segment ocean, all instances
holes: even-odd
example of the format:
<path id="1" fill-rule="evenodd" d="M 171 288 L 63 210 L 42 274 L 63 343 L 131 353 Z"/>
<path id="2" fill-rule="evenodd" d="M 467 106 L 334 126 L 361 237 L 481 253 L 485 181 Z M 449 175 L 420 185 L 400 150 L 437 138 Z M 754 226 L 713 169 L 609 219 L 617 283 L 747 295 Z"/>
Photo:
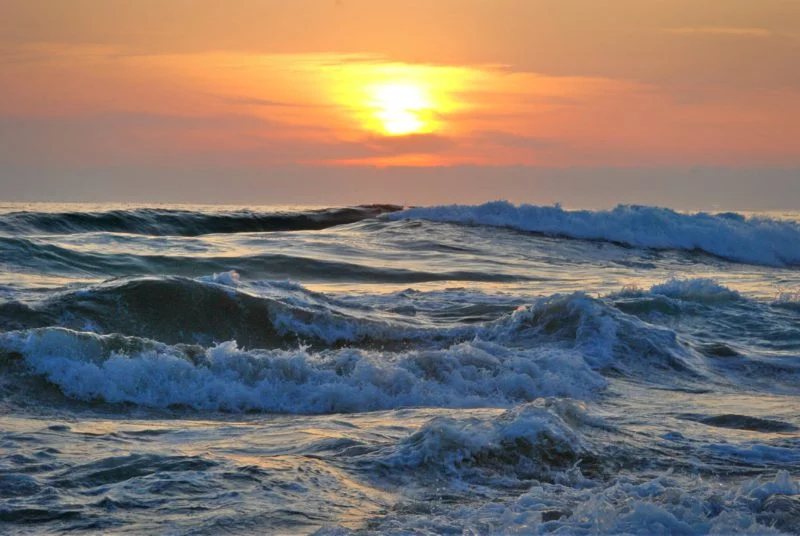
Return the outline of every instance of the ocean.
<path id="1" fill-rule="evenodd" d="M 0 534 L 421 534 L 800 534 L 800 213 L 690 213 L 637 205 L 593 212 L 495 202 L 477 206 L 402 207 L 390 205 L 342 207 L 1 204 L 0 219 Z"/>

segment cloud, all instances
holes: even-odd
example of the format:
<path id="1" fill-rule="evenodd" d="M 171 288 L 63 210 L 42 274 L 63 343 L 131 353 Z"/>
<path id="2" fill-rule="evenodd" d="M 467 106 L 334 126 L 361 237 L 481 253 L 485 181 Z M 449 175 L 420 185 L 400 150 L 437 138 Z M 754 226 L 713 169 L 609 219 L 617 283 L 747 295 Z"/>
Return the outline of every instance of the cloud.
<path id="1" fill-rule="evenodd" d="M 663 29 L 665 33 L 681 35 L 706 35 L 729 36 L 734 36 L 758 38 L 767 38 L 772 37 L 776 34 L 768 29 L 752 27 L 715 27 L 684 27 Z"/>
<path id="2" fill-rule="evenodd" d="M 364 141 L 364 146 L 379 154 L 415 154 L 424 153 L 428 154 L 439 153 L 451 148 L 455 145 L 456 141 L 445 136 L 430 134 L 416 134 L 404 136 L 372 136 Z"/>
<path id="3" fill-rule="evenodd" d="M 795 44 L 800 44 L 800 35 L 788 32 L 774 31 L 769 29 L 757 27 L 720 27 L 711 26 L 707 27 L 687 27 L 669 28 L 662 30 L 664 33 L 676 35 L 714 36 L 725 37 L 736 37 L 756 39 L 774 39 L 791 42 Z"/>
<path id="4" fill-rule="evenodd" d="M 308 146 L 320 150 L 313 140 L 327 135 L 325 129 L 288 125 L 283 123 L 245 115 L 221 115 L 191 116 L 130 112 L 119 112 L 74 116 L 50 117 L 35 117 L 0 115 L 0 160 L 6 164 L 27 165 L 44 162 L 86 166 L 106 164 L 142 164 L 157 162 L 168 162 L 175 165 L 183 165 L 205 158 L 235 162 L 240 159 L 256 160 L 282 157 L 298 147 Z"/>
<path id="5" fill-rule="evenodd" d="M 445 153 L 456 145 L 456 140 L 441 135 L 429 134 L 389 137 L 370 135 L 360 139 L 344 140 L 322 127 L 296 125 L 245 115 L 219 115 L 189 116 L 136 112 L 108 112 L 88 115 L 60 117 L 35 117 L 0 115 L 0 161 L 17 167 L 43 164 L 72 166 L 133 165 L 159 165 L 182 168 L 203 163 L 233 165 L 268 166 L 308 163 L 320 163 L 378 158 L 400 158 L 410 155 L 437 155 Z"/>
<path id="6" fill-rule="evenodd" d="M 316 107 L 315 105 L 267 99 L 252 97 L 221 97 L 222 100 L 231 104 L 249 106 L 268 107 L 291 108 L 299 108 Z"/>
<path id="7" fill-rule="evenodd" d="M 498 145 L 506 147 L 532 150 L 539 149 L 549 148 L 555 145 L 564 143 L 553 138 L 549 138 L 538 136 L 533 136 L 521 135 L 499 131 L 486 131 L 473 134 L 474 139 L 481 142 L 486 142 L 493 145 Z"/>

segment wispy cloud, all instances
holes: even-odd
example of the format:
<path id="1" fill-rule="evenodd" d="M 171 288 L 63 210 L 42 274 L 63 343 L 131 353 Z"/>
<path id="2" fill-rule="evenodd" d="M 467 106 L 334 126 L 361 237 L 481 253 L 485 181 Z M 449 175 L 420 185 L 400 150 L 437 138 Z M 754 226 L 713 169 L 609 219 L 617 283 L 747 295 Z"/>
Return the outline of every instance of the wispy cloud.
<path id="1" fill-rule="evenodd" d="M 762 39 L 781 39 L 796 42 L 800 42 L 800 36 L 792 33 L 775 31 L 769 29 L 756 27 L 746 27 L 705 26 L 701 27 L 686 27 L 668 28 L 661 30 L 665 33 L 676 35 L 703 35 L 710 36 L 751 38 Z"/>
<path id="2" fill-rule="evenodd" d="M 663 29 L 664 33 L 692 35 L 697 34 L 728 36 L 734 36 L 760 38 L 767 38 L 776 35 L 772 31 L 764 28 L 748 27 L 717 27 L 711 26 L 709 27 L 684 27 Z"/>
<path id="3" fill-rule="evenodd" d="M 250 106 L 267 107 L 290 108 L 304 108 L 312 106 L 312 105 L 300 103 L 252 97 L 219 97 L 224 101 L 231 104 Z"/>

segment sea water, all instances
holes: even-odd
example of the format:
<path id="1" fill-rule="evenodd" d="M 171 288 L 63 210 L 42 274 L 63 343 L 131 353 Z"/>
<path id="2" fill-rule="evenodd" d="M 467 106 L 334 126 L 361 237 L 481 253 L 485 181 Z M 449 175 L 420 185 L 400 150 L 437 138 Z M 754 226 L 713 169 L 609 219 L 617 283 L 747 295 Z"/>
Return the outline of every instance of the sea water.
<path id="1" fill-rule="evenodd" d="M 800 534 L 800 216 L 796 214 L 684 213 L 660 207 L 622 206 L 603 212 L 495 202 L 479 206 L 240 207 L 7 204 L 0 206 L 0 528 L 3 534 L 687 534 Z"/>

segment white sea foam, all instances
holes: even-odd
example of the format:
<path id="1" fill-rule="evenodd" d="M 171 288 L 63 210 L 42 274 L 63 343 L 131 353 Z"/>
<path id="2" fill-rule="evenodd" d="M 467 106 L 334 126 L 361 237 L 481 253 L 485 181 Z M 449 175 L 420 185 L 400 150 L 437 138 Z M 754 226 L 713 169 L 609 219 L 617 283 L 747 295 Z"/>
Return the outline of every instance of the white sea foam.
<path id="1" fill-rule="evenodd" d="M 737 485 L 705 478 L 682 478 L 668 473 L 649 479 L 637 479 L 623 475 L 606 483 L 587 486 L 540 483 L 512 501 L 492 501 L 477 505 L 449 507 L 446 503 L 422 514 L 392 513 L 375 526 L 376 533 L 402 533 L 437 534 L 444 526 L 452 533 L 483 534 L 573 534 L 578 535 L 613 534 L 647 535 L 658 534 L 725 534 L 778 535 L 796 532 L 797 515 L 791 508 L 769 507 L 770 499 L 798 495 L 798 485 L 786 471 L 779 471 L 773 480 L 763 483 L 757 479 Z M 323 530 L 319 534 L 337 534 Z"/>
<path id="2" fill-rule="evenodd" d="M 320 297 L 298 286 L 292 290 L 303 291 L 291 304 L 299 309 L 287 308 L 273 312 L 272 323 L 281 334 L 292 333 L 323 340 L 329 343 L 340 341 L 355 342 L 366 339 L 378 341 L 438 341 L 481 340 L 514 347 L 535 345 L 541 348 L 550 345 L 577 351 L 591 367 L 600 368 L 622 364 L 626 360 L 640 361 L 642 355 L 691 360 L 691 353 L 678 342 L 674 331 L 647 323 L 632 315 L 626 314 L 604 301 L 579 292 L 542 298 L 529 305 L 520 306 L 494 321 L 440 328 L 424 325 L 397 322 L 403 317 L 392 316 L 390 320 L 374 320 L 367 322 L 362 319 L 333 313 L 330 309 L 315 307 L 307 300 Z M 712 295 L 734 295 L 736 294 L 707 280 L 685 281 L 673 281 L 663 284 L 664 290 L 657 286 L 650 292 L 663 292 L 686 297 Z"/>
<path id="3" fill-rule="evenodd" d="M 499 201 L 476 206 L 456 205 L 414 208 L 389 215 L 389 219 L 421 219 L 433 221 L 505 227 L 579 239 L 605 240 L 641 248 L 699 250 L 734 261 L 775 266 L 800 265 L 800 223 L 757 217 L 747 218 L 736 213 L 714 214 L 703 213 L 687 214 L 664 208 L 622 205 L 608 211 L 567 211 L 558 206 L 515 205 Z"/>
<path id="4" fill-rule="evenodd" d="M 180 347 L 115 336 L 103 336 L 60 329 L 0 333 L 0 349 L 20 353 L 29 372 L 44 377 L 68 396 L 80 400 L 100 400 L 113 403 L 127 402 L 150 407 L 184 406 L 206 410 L 240 411 L 255 410 L 291 413 L 351 412 L 414 406 L 466 407 L 503 406 L 544 396 L 567 396 L 578 399 L 591 398 L 607 384 L 600 375 L 591 369 L 577 351 L 547 347 L 514 350 L 488 342 L 475 341 L 453 345 L 445 349 L 396 353 L 348 349 L 313 352 L 301 348 L 294 351 L 242 351 L 232 342 L 223 343 L 195 355 Z"/>
<path id="5" fill-rule="evenodd" d="M 783 470 L 778 472 L 774 480 L 763 483 L 758 479 L 754 479 L 745 483 L 740 490 L 745 494 L 763 501 L 770 496 L 778 494 L 793 496 L 800 495 L 800 483 L 795 481 L 788 471 Z"/>
<path id="6" fill-rule="evenodd" d="M 580 433 L 583 426 L 605 426 L 600 419 L 590 416 L 585 405 L 570 400 L 558 399 L 540 400 L 517 407 L 495 418 L 473 418 L 467 419 L 437 418 L 427 423 L 400 444 L 397 450 L 382 460 L 383 464 L 392 467 L 413 467 L 430 466 L 456 472 L 465 467 L 486 465 L 491 466 L 512 464 L 517 475 L 530 472 L 541 476 L 554 466 L 563 468 L 576 462 L 580 456 L 588 454 L 592 449 Z"/>
<path id="7" fill-rule="evenodd" d="M 211 276 L 207 276 L 198 278 L 198 281 L 208 283 L 213 283 L 225 286 L 236 287 L 240 284 L 240 276 L 238 272 L 233 270 L 219 273 L 215 273 Z"/>
<path id="8" fill-rule="evenodd" d="M 375 341 L 413 341 L 417 343 L 470 340 L 492 342 L 499 348 L 535 348 L 539 351 L 568 351 L 580 357 L 582 362 L 597 370 L 611 368 L 628 373 L 655 378 L 659 370 L 691 368 L 698 364 L 696 355 L 678 341 L 674 330 L 653 325 L 627 314 L 604 302 L 581 293 L 543 298 L 530 305 L 522 306 L 494 321 L 473 325 L 461 325 L 450 328 L 436 328 L 407 325 L 385 321 L 364 322 L 360 319 L 331 314 L 328 310 L 299 314 L 294 308 L 273 313 L 272 323 L 281 334 L 292 333 L 323 340 L 329 343 L 339 341 L 355 342 L 367 339 Z"/>
<path id="9" fill-rule="evenodd" d="M 530 306 L 520 307 L 509 316 L 483 328 L 478 333 L 478 337 L 509 343 L 564 344 L 578 352 L 589 365 L 596 369 L 612 368 L 627 373 L 654 379 L 664 370 L 672 370 L 669 376 L 676 377 L 675 370 L 693 369 L 697 373 L 701 364 L 691 350 L 679 342 L 673 330 L 647 323 L 604 302 L 581 293 L 569 295 L 557 295 L 542 299 Z"/>
<path id="10" fill-rule="evenodd" d="M 722 285 L 713 279 L 707 278 L 674 278 L 661 283 L 654 285 L 649 289 L 645 290 L 634 287 L 628 287 L 611 297 L 626 297 L 663 296 L 680 300 L 704 303 L 716 303 L 737 300 L 742 297 L 740 293 Z"/>

